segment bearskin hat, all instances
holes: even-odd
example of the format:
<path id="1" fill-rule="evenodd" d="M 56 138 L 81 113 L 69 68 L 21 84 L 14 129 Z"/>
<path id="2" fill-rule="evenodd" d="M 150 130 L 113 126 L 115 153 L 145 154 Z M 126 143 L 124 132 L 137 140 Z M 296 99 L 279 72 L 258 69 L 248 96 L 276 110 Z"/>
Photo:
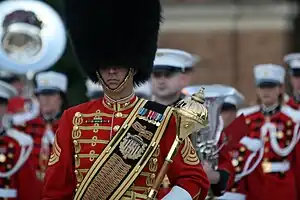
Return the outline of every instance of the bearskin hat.
<path id="1" fill-rule="evenodd" d="M 135 85 L 139 85 L 149 79 L 153 66 L 153 62 L 157 48 L 158 35 L 161 19 L 161 6 L 159 0 L 103 0 L 65 0 L 65 15 L 66 25 L 68 29 L 76 55 L 80 64 L 91 80 L 95 82 L 98 81 L 96 73 L 98 69 L 114 66 L 120 66 L 128 68 L 134 68 L 137 72 L 134 76 L 134 81 Z"/>

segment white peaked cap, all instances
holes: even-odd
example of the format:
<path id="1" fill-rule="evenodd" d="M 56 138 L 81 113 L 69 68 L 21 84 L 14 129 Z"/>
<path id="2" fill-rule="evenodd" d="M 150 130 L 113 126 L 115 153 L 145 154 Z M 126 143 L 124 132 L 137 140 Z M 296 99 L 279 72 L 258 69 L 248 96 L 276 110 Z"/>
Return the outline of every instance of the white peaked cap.
<path id="1" fill-rule="evenodd" d="M 292 53 L 285 55 L 283 60 L 285 60 L 283 61 L 289 65 L 291 64 L 291 61 L 296 60 L 300 60 L 300 53 Z"/>
<path id="2" fill-rule="evenodd" d="M 199 57 L 186 52 L 181 50 L 173 49 L 165 49 L 161 48 L 157 50 L 154 62 L 154 69 L 156 65 L 157 66 L 169 66 L 174 68 L 178 68 L 182 70 L 183 72 L 186 68 L 190 68 L 196 64 L 200 59 Z"/>
<path id="3" fill-rule="evenodd" d="M 7 82 L 1 81 L 0 82 L 0 98 L 9 99 L 17 95 L 17 91 L 12 85 L 5 83 Z"/>
<path id="4" fill-rule="evenodd" d="M 92 80 L 88 79 L 86 80 L 87 94 L 85 95 L 90 96 L 95 92 L 102 92 L 103 90 L 102 86 L 99 84 L 93 82 Z"/>
<path id="5" fill-rule="evenodd" d="M 152 90 L 151 83 L 152 82 L 148 81 L 139 86 L 134 88 L 134 92 L 136 93 L 143 94 L 147 96 L 150 96 L 152 94 Z"/>
<path id="6" fill-rule="evenodd" d="M 234 88 L 227 86 L 218 84 L 214 84 L 212 85 L 197 85 L 185 87 L 182 91 L 182 93 L 188 96 L 190 96 L 193 94 L 197 92 L 202 88 L 204 88 L 204 96 L 207 97 L 217 97 L 222 96 L 227 97 L 233 95 L 235 95 L 234 94 L 236 90 Z"/>
<path id="7" fill-rule="evenodd" d="M 254 74 L 257 86 L 258 84 L 265 82 L 270 82 L 283 84 L 285 79 L 285 70 L 282 66 L 274 64 L 261 64 L 254 66 Z"/>
<path id="8" fill-rule="evenodd" d="M 37 86 L 35 90 L 36 93 L 38 93 L 44 90 L 55 90 L 60 91 L 66 93 L 68 84 L 68 81 L 67 76 L 61 73 L 56 72 L 52 71 L 47 71 L 49 72 L 42 72 L 37 74 L 36 77 L 36 82 Z"/>
<path id="9" fill-rule="evenodd" d="M 297 59 L 293 60 L 291 60 L 289 64 L 289 67 L 292 69 L 300 69 L 300 58 L 299 60 Z"/>

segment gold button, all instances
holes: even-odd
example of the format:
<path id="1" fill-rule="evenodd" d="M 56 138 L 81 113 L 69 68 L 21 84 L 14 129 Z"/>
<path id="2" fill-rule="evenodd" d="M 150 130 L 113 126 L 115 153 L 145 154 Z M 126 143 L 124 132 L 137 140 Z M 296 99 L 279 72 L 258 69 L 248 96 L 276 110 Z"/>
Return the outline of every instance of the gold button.
<path id="1" fill-rule="evenodd" d="M 73 140 L 73 144 L 76 145 L 78 145 L 78 141 L 77 140 Z"/>
<path id="2" fill-rule="evenodd" d="M 236 167 L 235 170 L 236 172 L 240 172 L 241 170 L 241 168 L 240 167 Z"/>
<path id="3" fill-rule="evenodd" d="M 236 159 L 232 159 L 232 164 L 235 168 L 236 167 L 239 165 L 239 161 Z"/>
<path id="4" fill-rule="evenodd" d="M 0 154 L 0 162 L 3 163 L 6 161 L 6 156 L 4 154 Z"/>
<path id="5" fill-rule="evenodd" d="M 287 145 L 291 144 L 290 143 L 290 141 L 288 140 L 284 143 Z"/>
<path id="6" fill-rule="evenodd" d="M 82 114 L 80 112 L 76 112 L 75 115 L 75 117 L 82 117 Z"/>
<path id="7" fill-rule="evenodd" d="M 11 158 L 15 157 L 14 156 L 14 154 L 12 153 L 8 153 L 8 157 Z"/>
<path id="8" fill-rule="evenodd" d="M 292 121 L 290 120 L 287 121 L 287 126 L 291 126 L 292 125 Z"/>
<path id="9" fill-rule="evenodd" d="M 115 117 L 119 118 L 123 116 L 124 115 L 120 112 L 117 112 L 115 115 Z"/>
<path id="10" fill-rule="evenodd" d="M 245 120 L 246 124 L 250 124 L 251 122 L 251 120 L 249 119 L 247 119 Z"/>
<path id="11" fill-rule="evenodd" d="M 8 146 L 9 148 L 13 148 L 14 146 L 14 144 L 13 143 L 9 143 Z"/>
<path id="12" fill-rule="evenodd" d="M 264 137 L 264 141 L 267 142 L 269 141 L 269 139 L 266 135 L 266 137 Z"/>
<path id="13" fill-rule="evenodd" d="M 236 192 L 238 190 L 236 188 L 232 188 L 231 191 L 232 192 Z"/>
<path id="14" fill-rule="evenodd" d="M 278 133 L 276 134 L 278 139 L 282 139 L 284 137 L 284 133 L 282 131 L 278 131 L 280 132 L 276 132 Z"/>
<path id="15" fill-rule="evenodd" d="M 267 147 L 265 147 L 264 152 L 267 153 L 269 152 L 269 148 Z"/>
<path id="16" fill-rule="evenodd" d="M 158 159 L 157 161 L 157 158 L 153 158 L 152 162 L 153 160 L 153 163 L 157 163 Z"/>
<path id="17" fill-rule="evenodd" d="M 113 128 L 113 131 L 116 132 L 120 129 L 120 126 L 119 125 L 115 125 Z"/>
<path id="18" fill-rule="evenodd" d="M 77 185 L 76 183 L 76 187 L 79 187 L 80 186 L 79 182 Z"/>
<path id="19" fill-rule="evenodd" d="M 243 161 L 244 160 L 242 156 L 239 156 L 238 159 L 238 161 Z"/>
<path id="20" fill-rule="evenodd" d="M 150 177 L 153 179 L 154 179 L 156 175 L 153 173 L 152 173 Z"/>
<path id="21" fill-rule="evenodd" d="M 290 136 L 291 134 L 292 136 L 292 131 L 290 130 L 288 130 L 287 129 L 286 134 Z"/>
<path id="22" fill-rule="evenodd" d="M 240 150 L 239 148 L 240 152 L 245 152 L 246 148 L 242 146 L 241 148 L 240 146 Z"/>
<path id="23" fill-rule="evenodd" d="M 6 165 L 7 169 L 11 169 L 12 167 L 12 165 L 10 164 L 8 164 Z"/>
<path id="24" fill-rule="evenodd" d="M 268 162 L 270 160 L 268 158 L 264 158 L 263 160 L 264 162 Z"/>
<path id="25" fill-rule="evenodd" d="M 263 162 L 262 164 L 262 168 L 264 173 L 270 173 L 272 168 L 272 164 L 269 162 Z"/>
<path id="26" fill-rule="evenodd" d="M 74 127 L 73 125 L 73 130 L 78 130 L 79 128 L 76 124 Z"/>

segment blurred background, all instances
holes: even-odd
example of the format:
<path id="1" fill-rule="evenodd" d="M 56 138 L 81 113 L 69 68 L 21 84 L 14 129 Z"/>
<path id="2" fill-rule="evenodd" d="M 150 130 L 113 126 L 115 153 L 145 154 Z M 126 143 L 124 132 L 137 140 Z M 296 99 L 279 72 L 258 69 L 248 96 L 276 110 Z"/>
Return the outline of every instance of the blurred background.
<path id="1" fill-rule="evenodd" d="M 300 51 L 300 16 L 299 11 L 300 1 L 274 0 L 162 0 L 164 7 L 164 22 L 162 26 L 159 44 L 160 47 L 181 49 L 199 55 L 201 60 L 193 77 L 193 83 L 202 83 L 209 84 L 214 83 L 227 84 L 235 87 L 244 94 L 249 104 L 256 101 L 252 69 L 255 64 L 272 63 L 283 65 L 283 56 L 290 52 Z M 51 70 L 53 70 L 70 74 L 69 79 L 69 89 L 68 96 L 70 105 L 74 105 L 85 101 L 85 92 L 84 75 L 76 65 L 76 61 L 71 49 L 70 45 L 64 56 Z M 63 0 L 48 0 L 47 2 L 55 8 L 63 17 Z M 287 91 L 289 91 L 289 86 L 287 85 Z"/>

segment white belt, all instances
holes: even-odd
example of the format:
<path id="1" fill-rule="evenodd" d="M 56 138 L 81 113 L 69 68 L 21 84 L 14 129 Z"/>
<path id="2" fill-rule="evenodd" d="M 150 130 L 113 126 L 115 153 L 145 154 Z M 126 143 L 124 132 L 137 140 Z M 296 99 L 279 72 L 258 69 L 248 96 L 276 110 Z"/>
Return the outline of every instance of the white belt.
<path id="1" fill-rule="evenodd" d="M 263 162 L 262 164 L 262 168 L 264 173 L 281 172 L 285 172 L 289 170 L 290 168 L 290 162 L 286 161 L 282 161 L 284 162 Z"/>
<path id="2" fill-rule="evenodd" d="M 218 200 L 246 200 L 246 195 L 245 195 L 241 193 L 226 192 L 223 196 L 215 198 Z"/>
<path id="3" fill-rule="evenodd" d="M 17 196 L 17 190 L 13 189 L 6 189 L 0 188 L 0 197 L 3 198 L 16 198 Z"/>

